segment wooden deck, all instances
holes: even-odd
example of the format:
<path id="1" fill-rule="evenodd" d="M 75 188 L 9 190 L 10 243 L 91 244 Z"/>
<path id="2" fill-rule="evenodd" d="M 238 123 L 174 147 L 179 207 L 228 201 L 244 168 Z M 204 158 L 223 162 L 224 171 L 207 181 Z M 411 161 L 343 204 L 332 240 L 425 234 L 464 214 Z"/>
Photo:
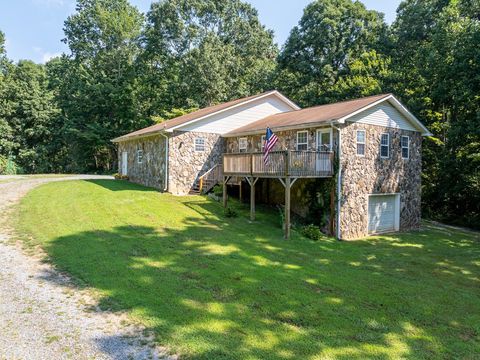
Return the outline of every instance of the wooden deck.
<path id="1" fill-rule="evenodd" d="M 334 152 L 308 151 L 288 151 L 279 151 L 271 152 L 269 156 L 269 161 L 267 165 L 264 164 L 263 153 L 234 153 L 224 154 L 223 159 L 223 174 L 227 176 L 241 176 L 259 178 L 283 178 L 287 177 L 298 178 L 321 178 L 332 177 L 334 174 L 333 162 L 334 163 Z"/>

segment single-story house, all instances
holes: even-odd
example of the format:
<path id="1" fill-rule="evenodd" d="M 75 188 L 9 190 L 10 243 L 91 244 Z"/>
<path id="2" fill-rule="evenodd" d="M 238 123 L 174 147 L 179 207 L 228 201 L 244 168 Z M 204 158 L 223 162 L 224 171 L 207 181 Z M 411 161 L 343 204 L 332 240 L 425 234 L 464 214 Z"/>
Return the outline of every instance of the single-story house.
<path id="1" fill-rule="evenodd" d="M 332 229 L 339 239 L 355 239 L 379 233 L 419 228 L 421 215 L 421 155 L 422 137 L 431 135 L 422 123 L 391 94 L 385 94 L 302 109 L 277 90 L 213 106 L 130 133 L 113 140 L 118 146 L 120 172 L 132 181 L 179 195 L 208 190 L 217 183 L 224 184 L 224 202 L 226 207 L 227 187 L 233 183 L 250 185 L 251 217 L 255 218 L 255 195 L 272 192 L 272 198 L 278 199 L 279 187 L 268 186 L 277 178 L 277 185 L 282 183 L 285 207 L 285 234 L 289 236 L 291 190 L 297 180 L 304 181 L 321 178 L 333 178 L 337 181 L 332 196 Z M 279 140 L 271 152 L 267 164 L 262 160 L 267 126 L 273 131 Z M 263 181 L 259 192 L 257 183 Z M 294 191 L 293 198 L 301 196 Z"/>

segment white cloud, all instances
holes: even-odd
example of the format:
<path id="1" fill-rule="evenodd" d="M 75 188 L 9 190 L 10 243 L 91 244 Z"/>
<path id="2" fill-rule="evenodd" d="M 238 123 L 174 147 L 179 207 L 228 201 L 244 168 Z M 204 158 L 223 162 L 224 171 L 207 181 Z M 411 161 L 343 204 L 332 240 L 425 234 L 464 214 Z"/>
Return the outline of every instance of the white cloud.
<path id="1" fill-rule="evenodd" d="M 33 47 L 34 52 L 38 54 L 38 57 L 41 63 L 45 63 L 54 58 L 57 57 L 61 56 L 63 54 L 60 52 L 55 52 L 53 53 L 48 51 L 44 51 L 41 47 Z"/>

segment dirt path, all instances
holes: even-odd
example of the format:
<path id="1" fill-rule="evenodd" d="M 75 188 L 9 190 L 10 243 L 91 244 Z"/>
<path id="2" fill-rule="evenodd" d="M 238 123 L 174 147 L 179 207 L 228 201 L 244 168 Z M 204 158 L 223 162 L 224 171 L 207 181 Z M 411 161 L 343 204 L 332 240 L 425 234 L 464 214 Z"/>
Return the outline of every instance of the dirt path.
<path id="1" fill-rule="evenodd" d="M 0 326 L 1 330 L 0 341 L 0 360 L 25 359 L 39 360 L 62 359 L 167 359 L 162 349 L 154 347 L 151 337 L 139 326 L 132 324 L 125 314 L 115 314 L 99 311 L 96 307 L 96 302 L 86 290 L 79 290 L 74 288 L 67 277 L 57 272 L 49 265 L 41 262 L 41 258 L 27 255 L 16 245 L 12 244 L 12 235 L 8 220 L 12 215 L 9 210 L 10 206 L 18 202 L 28 191 L 37 186 L 48 182 L 83 179 L 110 178 L 101 176 L 88 176 L 84 175 L 65 178 L 25 178 L 19 179 L 0 177 Z"/>

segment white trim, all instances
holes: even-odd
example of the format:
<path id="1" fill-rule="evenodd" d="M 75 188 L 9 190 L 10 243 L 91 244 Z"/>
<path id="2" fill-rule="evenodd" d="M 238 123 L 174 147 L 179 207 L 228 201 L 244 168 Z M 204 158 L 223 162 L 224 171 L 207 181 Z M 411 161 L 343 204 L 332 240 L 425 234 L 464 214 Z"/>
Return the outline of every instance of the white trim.
<path id="1" fill-rule="evenodd" d="M 400 141 L 401 151 L 401 155 L 402 159 L 407 160 L 410 158 L 410 136 L 405 135 L 401 135 Z M 407 145 L 406 147 L 403 146 L 402 141 L 403 138 L 407 138 Z M 404 157 L 403 155 L 403 151 L 405 147 L 407 149 L 407 157 Z"/>
<path id="2" fill-rule="evenodd" d="M 217 115 L 230 110 L 258 100 L 269 96 L 274 95 L 288 105 L 294 110 L 300 110 L 300 107 L 282 94 L 276 90 L 269 92 L 262 95 L 234 105 L 228 107 L 218 111 L 211 113 L 181 124 L 165 130 L 165 131 L 169 132 L 173 132 L 175 130 L 189 125 L 212 116 Z"/>
<path id="3" fill-rule="evenodd" d="M 334 121 L 323 121 L 319 122 L 305 123 L 297 125 L 279 126 L 276 127 L 270 126 L 270 129 L 274 132 L 288 131 L 289 130 L 305 129 L 324 128 L 331 127 Z M 257 135 L 265 133 L 265 129 L 256 129 L 258 130 L 253 130 L 240 133 L 234 133 L 235 130 L 230 133 L 224 134 L 220 136 L 227 138 L 243 136 Z"/>
<path id="4" fill-rule="evenodd" d="M 400 231 L 400 218 L 401 212 L 400 205 L 401 193 L 370 193 L 367 197 L 367 202 L 366 206 L 367 212 L 367 226 L 366 233 L 369 235 L 378 235 L 384 233 L 388 233 L 392 231 L 374 232 L 370 232 L 369 229 L 370 218 L 369 217 L 369 207 L 370 197 L 375 196 L 395 196 L 395 215 L 394 231 L 396 232 Z"/>
<path id="5" fill-rule="evenodd" d="M 306 145 L 306 149 L 304 150 L 308 150 L 309 149 L 308 142 L 308 130 L 304 130 L 300 131 L 297 131 L 296 136 L 296 150 L 299 151 L 299 144 L 302 145 Z M 299 143 L 299 134 L 304 134 L 302 133 L 306 133 L 306 142 Z"/>
<path id="6" fill-rule="evenodd" d="M 381 133 L 380 136 L 380 150 L 379 148 L 380 154 L 380 158 L 385 159 L 389 159 L 390 157 L 390 145 L 391 147 L 390 140 L 390 134 L 388 133 Z M 385 146 L 389 146 L 387 147 L 388 153 L 388 155 L 386 156 L 382 156 L 382 147 L 384 147 Z M 382 142 L 383 135 L 387 135 L 388 141 L 388 145 L 383 145 Z"/>
<path id="7" fill-rule="evenodd" d="M 416 127 L 421 131 L 423 136 L 432 136 L 432 134 L 406 107 L 402 105 L 398 99 L 396 99 L 394 95 L 391 94 L 387 96 L 358 110 L 347 115 L 337 120 L 338 122 L 342 124 L 349 119 L 354 116 L 379 104 L 385 101 L 388 101 L 399 111 Z"/>
<path id="8" fill-rule="evenodd" d="M 329 142 L 329 147 L 330 147 L 328 151 L 332 151 L 333 149 L 333 131 L 331 127 L 329 128 L 325 128 L 317 129 L 316 132 L 316 150 L 320 150 L 319 149 L 321 145 L 319 143 L 321 139 L 321 136 L 318 135 L 321 134 L 328 133 L 330 137 Z"/>
<path id="9" fill-rule="evenodd" d="M 128 152 L 126 151 L 122 151 L 122 158 L 121 171 L 121 175 L 126 176 L 128 175 Z"/>
<path id="10" fill-rule="evenodd" d="M 238 147 L 239 153 L 241 153 L 243 149 L 245 153 L 246 151 L 247 153 L 248 145 L 248 138 L 246 137 L 240 137 L 238 141 Z M 245 147 L 241 147 L 242 141 L 243 139 Z"/>
<path id="11" fill-rule="evenodd" d="M 205 152 L 206 147 L 205 144 L 205 138 L 200 136 L 198 136 L 194 138 L 194 151 L 198 153 Z M 202 140 L 203 142 L 203 144 L 198 144 L 199 146 L 203 146 L 203 150 L 197 150 L 197 140 Z"/>
<path id="12" fill-rule="evenodd" d="M 361 157 L 365 157 L 366 155 L 366 140 L 367 142 L 366 130 L 356 130 L 356 151 L 356 156 Z M 364 134 L 364 139 L 363 143 L 361 142 L 358 141 L 358 134 L 359 132 L 363 132 Z M 364 146 L 363 154 L 359 154 L 358 151 L 358 147 L 359 143 L 361 145 L 363 144 Z"/>

